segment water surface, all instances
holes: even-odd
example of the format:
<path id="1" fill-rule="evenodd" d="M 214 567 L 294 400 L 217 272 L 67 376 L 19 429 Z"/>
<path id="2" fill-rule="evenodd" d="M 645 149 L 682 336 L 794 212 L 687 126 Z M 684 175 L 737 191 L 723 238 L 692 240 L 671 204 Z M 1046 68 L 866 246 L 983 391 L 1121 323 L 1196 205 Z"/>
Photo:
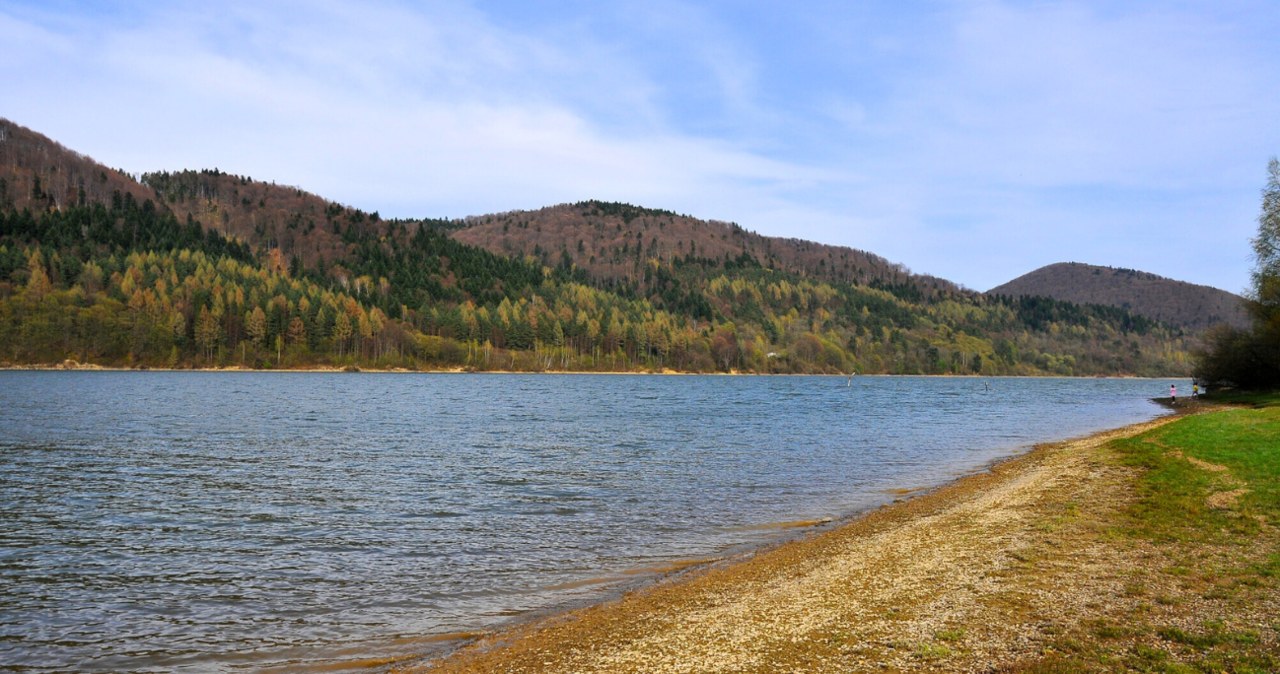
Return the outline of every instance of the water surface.
<path id="1" fill-rule="evenodd" d="M 430 650 L 434 636 L 487 628 L 529 613 L 590 599 L 637 578 L 633 571 L 730 551 L 779 536 L 773 523 L 844 516 L 890 500 L 892 489 L 932 486 L 1038 443 L 1145 420 L 1162 413 L 1149 399 L 1166 393 L 1170 382 L 1154 380 L 866 377 L 713 377 L 258 373 L 0 372 L 0 668 L 30 671 L 229 671 L 311 665 Z"/>

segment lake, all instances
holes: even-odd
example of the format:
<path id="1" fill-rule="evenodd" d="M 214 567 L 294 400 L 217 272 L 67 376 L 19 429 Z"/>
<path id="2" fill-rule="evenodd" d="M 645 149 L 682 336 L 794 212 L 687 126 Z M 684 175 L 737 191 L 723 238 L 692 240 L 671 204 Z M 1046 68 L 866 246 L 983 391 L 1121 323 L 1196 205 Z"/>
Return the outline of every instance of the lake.
<path id="1" fill-rule="evenodd" d="M 1165 413 L 1150 401 L 1181 381 L 1127 379 L 657 376 L 0 371 L 0 669 L 31 671 L 254 671 L 275 666 L 319 669 L 366 658 L 436 651 L 460 634 L 610 596 L 682 561 L 731 554 L 790 535 L 785 523 L 849 516 L 890 501 L 897 490 L 935 486 L 1040 443 L 1142 421 Z"/>

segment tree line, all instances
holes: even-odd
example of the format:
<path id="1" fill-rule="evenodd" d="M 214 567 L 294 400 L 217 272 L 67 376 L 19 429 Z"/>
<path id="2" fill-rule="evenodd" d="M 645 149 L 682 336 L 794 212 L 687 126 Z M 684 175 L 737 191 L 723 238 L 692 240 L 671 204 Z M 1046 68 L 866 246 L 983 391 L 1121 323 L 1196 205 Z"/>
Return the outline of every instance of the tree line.
<path id="1" fill-rule="evenodd" d="M 0 363 L 56 363 L 67 359 L 108 365 L 162 367 L 284 367 L 335 366 L 516 370 L 626 370 L 944 374 L 1176 374 L 1189 370 L 1185 336 L 1178 331 L 1117 309 L 1048 300 L 921 292 L 904 283 L 876 282 L 866 285 L 824 281 L 771 270 L 745 259 L 703 263 L 682 259 L 647 259 L 635 280 L 624 284 L 594 280 L 569 259 L 548 267 L 536 256 L 506 257 L 450 239 L 445 222 L 380 221 L 344 232 L 349 253 L 342 259 L 307 266 L 278 247 L 248 245 L 125 193 L 106 204 L 87 204 L 40 212 L 0 211 Z"/>
<path id="2" fill-rule="evenodd" d="M 1251 242 L 1255 257 L 1255 265 L 1251 275 L 1251 289 L 1246 299 L 1252 325 L 1246 329 L 1221 326 L 1210 331 L 1197 355 L 1195 376 L 1204 383 L 1213 387 L 1237 387 L 1245 389 L 1274 389 L 1280 387 L 1280 161 L 1273 157 L 1269 162 L 1267 182 L 1262 191 L 1262 202 L 1257 234 Z"/>

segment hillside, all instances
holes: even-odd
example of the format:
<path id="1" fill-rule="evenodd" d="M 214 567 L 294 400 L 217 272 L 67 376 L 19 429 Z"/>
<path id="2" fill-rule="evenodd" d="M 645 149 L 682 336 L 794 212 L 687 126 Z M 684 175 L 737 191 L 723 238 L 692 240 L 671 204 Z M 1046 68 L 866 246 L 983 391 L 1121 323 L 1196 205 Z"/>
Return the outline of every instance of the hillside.
<path id="1" fill-rule="evenodd" d="M 1036 297 L 987 297 L 936 278 L 915 275 L 871 253 L 808 242 L 764 237 L 734 225 L 624 204 L 591 202 L 456 220 L 388 220 L 303 191 L 214 170 L 147 173 L 136 181 L 16 124 L 0 119 L 0 196 L 0 366 L 75 361 L 108 365 L 190 367 L 386 367 L 494 370 L 824 372 L 931 374 L 1182 374 L 1189 369 L 1184 332 L 1113 307 L 1083 305 Z"/>
<path id="2" fill-rule="evenodd" d="M 637 282 L 649 260 L 666 262 L 677 259 L 711 265 L 750 264 L 824 282 L 888 286 L 910 286 L 929 296 L 959 291 L 956 285 L 943 279 L 912 274 L 903 267 L 869 252 L 790 238 L 765 237 L 733 223 L 700 219 L 667 211 L 614 203 L 590 201 L 538 209 L 474 217 L 453 224 L 451 235 L 457 240 L 505 255 L 532 255 L 550 267 L 567 259 L 596 278 Z"/>
<path id="3" fill-rule="evenodd" d="M 57 143 L 43 135 L 0 117 L 0 210 L 20 211 L 26 209 L 37 212 L 93 203 L 110 203 L 114 195 L 130 195 L 140 203 L 152 196 L 152 192 L 124 172 L 106 167 Z"/>
<path id="4" fill-rule="evenodd" d="M 987 291 L 987 295 L 1002 295 L 1014 297 L 1039 296 L 1081 304 L 1096 304 L 1122 308 L 1138 315 L 1197 332 L 1220 323 L 1241 327 L 1249 325 L 1249 319 L 1241 297 L 1218 289 L 1174 280 L 1143 272 L 1070 262 L 1048 265 Z"/>
<path id="5" fill-rule="evenodd" d="M 141 176 L 142 184 L 154 190 L 154 196 L 181 220 L 192 219 L 204 227 L 228 236 L 249 242 L 262 249 L 278 248 L 289 258 L 297 256 L 303 265 L 315 266 L 322 261 L 341 262 L 351 254 L 350 239 L 356 236 L 378 231 L 380 219 L 376 213 L 370 214 L 332 202 L 298 188 L 257 181 L 245 176 L 234 175 L 215 170 L 146 173 Z M 357 230 L 347 236 L 347 229 Z"/>

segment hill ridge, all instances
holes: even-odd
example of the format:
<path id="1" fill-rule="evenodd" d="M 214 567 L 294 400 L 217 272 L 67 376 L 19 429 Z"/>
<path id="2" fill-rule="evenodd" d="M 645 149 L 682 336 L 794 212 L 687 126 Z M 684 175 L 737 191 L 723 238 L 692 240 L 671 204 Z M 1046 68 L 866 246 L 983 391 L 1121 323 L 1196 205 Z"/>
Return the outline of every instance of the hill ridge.
<path id="1" fill-rule="evenodd" d="M 4 119 L 0 153 L 0 359 L 16 364 L 71 360 L 119 365 L 298 367 L 310 365 L 523 370 L 660 370 L 800 373 L 999 374 L 1168 374 L 1186 372 L 1187 337 L 1182 331 L 1119 309 L 1038 298 L 986 296 L 856 249 L 760 235 L 731 222 L 699 219 L 665 210 L 595 200 L 458 219 L 388 219 L 304 191 L 215 170 L 143 173 L 137 181 Z"/>
<path id="2" fill-rule="evenodd" d="M 1078 262 L 1061 262 L 1044 266 L 987 291 L 986 295 L 1040 296 L 1082 304 L 1096 304 L 1121 308 L 1151 319 L 1197 331 L 1222 323 L 1238 327 L 1250 325 L 1244 298 L 1220 289 L 1167 278 L 1148 272 L 1124 268 L 1101 266 Z"/>
<path id="3" fill-rule="evenodd" d="M 41 211 L 91 203 L 110 203 L 114 193 L 129 194 L 140 203 L 152 196 L 152 192 L 123 170 L 110 168 L 35 131 L 0 116 L 0 209 Z"/>
<path id="4" fill-rule="evenodd" d="M 920 293 L 931 295 L 969 292 L 947 279 L 911 273 L 905 266 L 864 250 L 794 238 L 761 235 L 734 222 L 677 214 L 669 210 L 641 207 L 623 203 L 588 200 L 533 209 L 470 217 L 451 231 L 453 238 L 503 255 L 533 255 L 549 266 L 567 259 L 598 279 L 635 280 L 650 260 L 668 261 L 679 258 L 690 262 L 748 264 L 824 281 L 842 283 L 918 286 Z"/>

